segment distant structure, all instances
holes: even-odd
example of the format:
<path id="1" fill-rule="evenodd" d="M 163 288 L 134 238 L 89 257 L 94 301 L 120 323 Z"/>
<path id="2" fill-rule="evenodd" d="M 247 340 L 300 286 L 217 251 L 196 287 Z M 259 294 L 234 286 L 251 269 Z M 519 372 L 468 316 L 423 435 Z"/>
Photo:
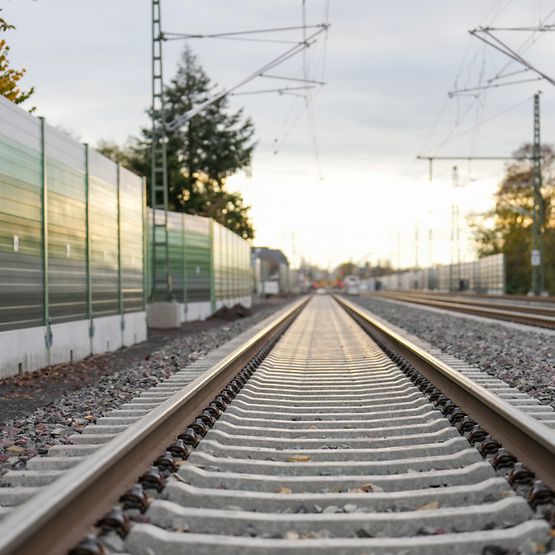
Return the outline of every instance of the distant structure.
<path id="1" fill-rule="evenodd" d="M 393 272 L 389 274 L 370 278 L 361 282 L 361 291 L 386 290 L 423 290 L 443 292 L 472 293 L 500 295 L 505 293 L 506 286 L 505 255 L 501 253 L 484 257 L 478 260 L 447 265 L 440 265 L 429 268 Z"/>
<path id="2" fill-rule="evenodd" d="M 254 286 L 255 294 L 261 298 L 274 295 L 299 294 L 303 289 L 299 272 L 291 269 L 287 258 L 281 250 L 264 247 L 253 247 L 251 250 L 251 256 L 255 282 Z"/>

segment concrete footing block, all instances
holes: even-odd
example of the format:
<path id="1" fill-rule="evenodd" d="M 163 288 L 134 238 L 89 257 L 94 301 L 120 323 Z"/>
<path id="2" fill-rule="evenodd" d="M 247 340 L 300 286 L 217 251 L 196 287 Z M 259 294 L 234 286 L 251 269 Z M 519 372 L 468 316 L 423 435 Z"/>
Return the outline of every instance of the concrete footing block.
<path id="1" fill-rule="evenodd" d="M 147 322 L 149 327 L 154 328 L 162 328 L 167 329 L 180 327 L 181 321 L 181 307 L 178 302 L 171 301 L 167 302 L 155 302 L 147 304 Z"/>

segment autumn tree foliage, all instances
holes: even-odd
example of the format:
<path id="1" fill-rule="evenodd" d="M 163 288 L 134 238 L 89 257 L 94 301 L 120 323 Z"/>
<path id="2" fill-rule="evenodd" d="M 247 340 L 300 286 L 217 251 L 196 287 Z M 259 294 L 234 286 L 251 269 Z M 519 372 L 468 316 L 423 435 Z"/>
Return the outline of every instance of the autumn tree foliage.
<path id="1" fill-rule="evenodd" d="M 7 22 L 4 18 L 0 17 L 0 94 L 16 104 L 21 104 L 31 97 L 35 90 L 33 86 L 26 91 L 22 90 L 19 85 L 20 80 L 24 77 L 26 70 L 22 69 L 17 70 L 10 67 L 9 56 L 10 48 L 5 40 L 2 36 L 9 31 L 16 28 Z M 29 112 L 33 112 L 36 108 L 32 107 Z"/>
<path id="2" fill-rule="evenodd" d="M 530 257 L 532 238 L 532 230 L 534 199 L 532 162 L 528 159 L 532 154 L 533 148 L 532 144 L 524 144 L 515 154 L 515 162 L 507 165 L 505 175 L 495 195 L 495 207 L 489 212 L 474 217 L 471 223 L 474 231 L 474 237 L 480 256 L 501 253 L 505 254 L 507 282 L 507 292 L 525 294 L 530 290 L 531 280 L 531 262 Z M 541 223 L 544 239 L 545 286 L 551 293 L 555 292 L 555 175 L 554 170 L 555 152 L 552 146 L 545 144 L 542 148 L 542 187 L 541 191 L 544 218 Z"/>

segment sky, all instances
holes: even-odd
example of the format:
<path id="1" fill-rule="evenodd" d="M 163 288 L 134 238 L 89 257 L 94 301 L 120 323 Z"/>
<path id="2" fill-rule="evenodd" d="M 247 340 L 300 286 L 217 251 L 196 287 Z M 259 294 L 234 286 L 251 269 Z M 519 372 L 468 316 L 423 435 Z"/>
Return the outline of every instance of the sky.
<path id="1" fill-rule="evenodd" d="M 227 186 L 244 194 L 256 229 L 255 245 L 281 248 L 295 265 L 301 258 L 329 269 L 344 261 L 379 263 L 388 260 L 395 267 L 425 266 L 458 259 L 469 260 L 475 256 L 467 217 L 492 208 L 494 192 L 503 175 L 505 161 L 435 161 L 430 182 L 427 162 L 417 160 L 416 155 L 469 156 L 507 156 L 532 138 L 533 93 L 542 90 L 542 141 L 554 143 L 555 89 L 546 81 L 535 81 L 448 97 L 449 90 L 479 86 L 500 72 L 511 73 L 522 67 L 467 33 L 478 26 L 526 27 L 555 22 L 555 0 L 467 0 L 458 3 L 441 0 L 305 0 L 307 24 L 322 24 L 329 13 L 330 30 L 307 51 L 271 71 L 274 75 L 302 78 L 305 74 L 327 84 L 310 90 L 309 96 L 274 93 L 231 97 L 230 107 L 243 109 L 255 122 L 257 143 L 250 172 L 231 177 Z M 8 35 L 12 65 L 28 69 L 22 86 L 36 85 L 33 103 L 50 124 L 61 126 L 92 145 L 104 138 L 122 143 L 148 123 L 145 112 L 150 103 L 150 0 L 0 0 L 3 16 L 18 28 Z M 164 31 L 203 34 L 302 25 L 302 0 L 162 0 Z M 214 82 L 227 89 L 292 46 L 284 43 L 246 42 L 206 38 L 187 41 Z M 553 34 L 524 31 L 496 31 L 496 35 L 515 48 L 523 47 L 524 57 L 547 74 L 553 71 Z M 164 44 L 164 78 L 173 76 L 184 41 Z M 287 86 L 299 86 L 299 82 L 260 78 L 239 89 L 244 92 Z M 451 241 L 452 205 L 459 205 L 460 249 Z M 302 29 L 257 38 L 301 41 Z M 503 82 L 535 78 L 530 71 L 505 77 Z M 458 166 L 458 187 L 453 187 L 453 164 Z"/>

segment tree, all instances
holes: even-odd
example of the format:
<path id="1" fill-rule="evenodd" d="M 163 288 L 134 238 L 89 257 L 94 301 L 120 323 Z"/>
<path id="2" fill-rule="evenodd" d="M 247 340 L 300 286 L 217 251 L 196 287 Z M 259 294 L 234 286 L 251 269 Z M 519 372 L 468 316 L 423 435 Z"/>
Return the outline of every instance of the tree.
<path id="1" fill-rule="evenodd" d="M 345 276 L 354 274 L 356 271 L 356 266 L 353 262 L 349 261 L 341 263 L 336 269 L 335 272 L 340 278 L 344 278 Z"/>
<path id="2" fill-rule="evenodd" d="M 250 118 L 245 118 L 242 110 L 230 112 L 227 99 L 223 98 L 195 117 L 183 128 L 167 132 L 167 151 L 169 208 L 173 210 L 210 217 L 247 239 L 254 237 L 254 229 L 248 217 L 249 206 L 245 206 L 242 195 L 226 190 L 226 179 L 241 169 L 248 169 L 254 147 L 254 127 Z M 165 103 L 166 121 L 170 122 L 213 96 L 216 87 L 211 81 L 191 50 L 187 47 L 183 53 L 175 76 L 165 90 Z M 151 180 L 151 151 L 152 129 L 144 128 L 140 139 L 133 140 L 123 149 L 112 143 L 104 142 L 100 145 L 101 152 Z"/>
<path id="3" fill-rule="evenodd" d="M 515 154 L 516 161 L 507 165 L 505 175 L 495 195 L 495 208 L 489 212 L 476 216 L 471 222 L 474 232 L 474 237 L 480 257 L 500 253 L 505 253 L 507 284 L 507 292 L 524 294 L 530 290 L 531 276 L 531 267 L 530 258 L 532 234 L 532 216 L 534 204 L 533 181 L 533 168 L 530 160 L 526 159 L 532 155 L 533 146 L 525 143 Z M 555 152 L 551 145 L 543 145 L 542 150 L 542 188 L 541 192 L 544 209 L 544 220 L 541 224 L 543 230 L 544 244 L 545 286 L 552 293 L 555 289 L 555 178 L 554 172 Z"/>
<path id="4" fill-rule="evenodd" d="M 0 94 L 16 104 L 20 104 L 26 101 L 34 94 L 36 88 L 32 87 L 26 91 L 19 89 L 19 82 L 24 76 L 27 70 L 23 69 L 18 70 L 10 68 L 9 57 L 10 48 L 7 44 L 5 39 L 1 37 L 0 42 Z M 8 24 L 4 18 L 0 17 L 0 32 L 5 33 L 16 28 L 12 25 Z M 28 111 L 33 112 L 37 108 L 33 107 Z"/>
<path id="5" fill-rule="evenodd" d="M 122 147 L 113 141 L 105 140 L 100 140 L 96 145 L 96 150 L 113 161 L 121 164 L 131 170 L 137 171 L 137 166 L 139 162 L 135 157 L 132 145 L 132 138 Z"/>

